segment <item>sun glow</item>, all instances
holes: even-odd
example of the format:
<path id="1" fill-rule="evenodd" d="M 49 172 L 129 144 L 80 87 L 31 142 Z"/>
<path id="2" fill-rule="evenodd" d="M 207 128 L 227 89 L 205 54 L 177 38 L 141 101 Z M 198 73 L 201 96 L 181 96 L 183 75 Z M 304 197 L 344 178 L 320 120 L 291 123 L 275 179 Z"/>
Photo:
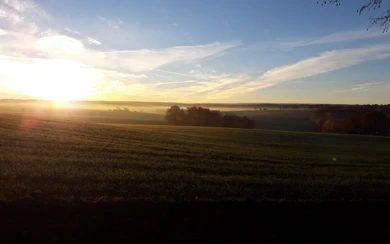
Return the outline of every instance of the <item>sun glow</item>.
<path id="1" fill-rule="evenodd" d="M 23 69 L 18 72 L 13 72 L 12 78 L 12 87 L 18 92 L 40 99 L 58 101 L 67 101 L 82 100 L 90 98 L 93 96 L 93 80 L 100 78 L 98 73 L 91 69 L 77 65 L 77 64 L 68 61 L 54 60 L 42 61 L 23 65 Z"/>
<path id="2" fill-rule="evenodd" d="M 35 97 L 39 99 L 61 101 L 69 101 L 89 98 L 90 96 L 89 90 L 84 81 L 79 80 L 61 79 L 61 81 L 57 81 L 55 82 L 46 80 L 42 80 L 38 82 L 32 83 L 28 85 L 24 84 L 24 86 L 18 89 L 25 94 Z"/>

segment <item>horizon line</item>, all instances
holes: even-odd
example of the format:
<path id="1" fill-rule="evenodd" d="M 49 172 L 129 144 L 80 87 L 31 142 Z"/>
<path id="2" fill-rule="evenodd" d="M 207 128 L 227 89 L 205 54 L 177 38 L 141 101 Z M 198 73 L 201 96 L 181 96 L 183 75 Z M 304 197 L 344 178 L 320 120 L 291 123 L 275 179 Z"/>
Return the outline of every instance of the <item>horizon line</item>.
<path id="1" fill-rule="evenodd" d="M 194 105 L 201 104 L 224 105 L 251 105 L 260 104 L 277 105 L 284 104 L 288 105 L 292 104 L 299 105 L 377 105 L 375 104 L 363 104 L 353 103 L 355 104 L 349 103 L 306 103 L 298 102 L 294 103 L 288 102 L 290 103 L 266 102 L 256 102 L 234 103 L 207 103 L 208 102 L 203 103 L 195 102 L 196 103 L 190 102 L 168 102 L 146 101 L 136 101 L 132 100 L 128 101 L 124 100 L 118 101 L 120 100 L 74 100 L 72 101 L 59 101 L 66 103 L 139 103 L 170 104 L 174 105 L 177 104 L 190 105 L 190 104 Z M 23 99 L 3 98 L 5 99 L 0 99 L 0 101 L 20 101 L 49 102 L 60 102 L 55 100 L 35 99 Z M 376 104 L 379 105 L 390 105 L 390 104 Z"/>

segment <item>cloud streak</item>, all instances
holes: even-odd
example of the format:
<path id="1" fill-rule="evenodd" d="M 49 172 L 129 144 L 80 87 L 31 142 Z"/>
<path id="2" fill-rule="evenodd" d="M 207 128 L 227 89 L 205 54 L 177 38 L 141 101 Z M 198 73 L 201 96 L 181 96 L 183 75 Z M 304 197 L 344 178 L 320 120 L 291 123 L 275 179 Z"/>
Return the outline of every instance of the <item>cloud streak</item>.
<path id="1" fill-rule="evenodd" d="M 235 41 L 222 43 L 216 42 L 202 45 L 188 46 L 179 46 L 162 49 L 152 49 L 130 50 L 107 52 L 104 53 L 104 58 L 111 64 L 124 69 L 135 72 L 143 72 L 156 69 L 169 64 L 190 64 L 206 58 L 215 57 L 226 51 L 235 47 L 239 46 L 242 42 Z"/>
<path id="2" fill-rule="evenodd" d="M 220 92 L 217 96 L 224 97 L 238 96 L 240 94 L 249 93 L 280 84 L 282 83 L 326 73 L 363 63 L 369 61 L 381 59 L 389 57 L 383 53 L 390 53 L 390 45 L 380 45 L 380 46 L 361 48 L 336 50 L 322 53 L 318 56 L 305 59 L 293 64 L 283 66 L 272 69 L 266 72 L 257 78 L 247 82 L 238 81 L 233 87 Z"/>
<path id="3" fill-rule="evenodd" d="M 67 27 L 68 28 L 63 29 L 67 32 L 73 34 L 79 34 L 79 31 L 77 31 Z"/>
<path id="4" fill-rule="evenodd" d="M 93 38 L 89 37 L 88 36 L 87 41 L 89 44 L 98 45 L 102 45 L 102 42 L 99 41 Z"/>
<path id="5" fill-rule="evenodd" d="M 362 40 L 367 39 L 383 37 L 388 36 L 389 33 L 384 33 L 381 31 L 376 31 L 356 30 L 358 31 L 353 31 L 337 32 L 320 38 L 301 41 L 291 42 L 283 42 L 279 45 L 284 49 L 294 49 L 300 47 L 323 44 L 343 42 L 352 41 Z"/>
<path id="6" fill-rule="evenodd" d="M 332 91 L 336 93 L 344 92 L 359 91 L 368 89 L 381 87 L 384 82 L 374 82 L 370 83 L 365 83 L 354 85 L 351 89 L 337 90 Z"/>
<path id="7" fill-rule="evenodd" d="M 282 66 L 268 71 L 259 78 L 259 82 L 272 84 L 275 83 L 279 83 L 291 80 L 308 77 L 344 68 L 372 60 L 383 58 L 383 52 L 390 52 L 390 45 L 383 45 L 372 47 L 364 48 L 346 49 L 330 51 L 322 53 L 319 56 L 306 59 L 291 65 Z"/>
<path id="8" fill-rule="evenodd" d="M 123 23 L 123 22 L 119 20 L 120 21 L 114 21 L 104 17 L 100 16 L 98 16 L 98 19 L 110 27 L 114 29 L 119 29 L 121 24 Z"/>

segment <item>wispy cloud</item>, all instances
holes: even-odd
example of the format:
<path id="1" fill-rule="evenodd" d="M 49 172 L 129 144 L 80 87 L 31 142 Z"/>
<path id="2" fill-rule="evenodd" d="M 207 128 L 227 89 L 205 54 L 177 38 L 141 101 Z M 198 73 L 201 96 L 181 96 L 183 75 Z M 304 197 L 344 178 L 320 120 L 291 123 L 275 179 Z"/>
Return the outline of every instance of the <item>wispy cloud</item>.
<path id="1" fill-rule="evenodd" d="M 196 62 L 206 58 L 215 57 L 228 50 L 240 45 L 242 42 L 235 41 L 222 43 L 216 42 L 202 45 L 188 46 L 179 46 L 162 49 L 152 49 L 130 50 L 107 52 L 104 53 L 105 61 L 109 61 L 109 63 L 123 69 L 135 72 L 140 72 L 157 69 L 158 68 L 168 64 L 175 64 L 179 63 L 184 64 L 188 64 Z"/>
<path id="2" fill-rule="evenodd" d="M 228 97 L 232 95 L 238 95 L 236 94 L 232 94 L 230 91 L 235 88 L 240 85 L 244 84 L 249 81 L 253 78 L 249 75 L 245 74 L 234 74 L 236 75 L 228 74 L 223 74 L 219 75 L 211 76 L 212 79 L 199 89 L 194 92 L 195 93 L 207 93 L 207 94 L 212 96 L 213 97 L 219 97 L 224 96 Z"/>
<path id="3" fill-rule="evenodd" d="M 165 85 L 180 84 L 192 83 L 196 83 L 199 81 L 195 80 L 185 80 L 183 81 L 166 82 L 162 82 L 154 83 L 157 85 Z"/>
<path id="4" fill-rule="evenodd" d="M 79 31 L 74 30 L 70 28 L 65 28 L 64 30 L 69 33 L 75 34 L 79 34 Z"/>
<path id="5" fill-rule="evenodd" d="M 162 9 L 158 11 L 161 13 L 166 14 L 168 14 L 172 12 L 166 9 Z"/>
<path id="6" fill-rule="evenodd" d="M 341 42 L 361 40 L 388 36 L 389 33 L 383 33 L 382 31 L 368 30 L 369 31 L 363 30 L 358 30 L 354 31 L 337 32 L 323 37 L 310 39 L 301 41 L 291 42 L 283 42 L 279 45 L 283 48 L 288 49 L 293 49 L 299 47 L 315 45 Z"/>
<path id="7" fill-rule="evenodd" d="M 103 44 L 99 41 L 93 38 L 89 37 L 88 36 L 87 40 L 89 44 L 97 45 L 101 45 Z"/>
<path id="8" fill-rule="evenodd" d="M 359 91 L 374 88 L 382 87 L 384 83 L 385 82 L 374 82 L 370 83 L 367 83 L 357 84 L 353 86 L 349 89 L 338 90 L 334 90 L 333 92 L 340 93 L 340 92 L 344 92 Z"/>
<path id="9" fill-rule="evenodd" d="M 319 56 L 306 59 L 291 65 L 282 66 L 268 71 L 259 78 L 259 81 L 263 84 L 275 84 L 288 81 L 320 74 L 352 66 L 363 62 L 382 58 L 383 52 L 390 52 L 390 45 L 378 46 L 365 48 L 347 49 L 337 50 L 321 53 Z"/>
<path id="10" fill-rule="evenodd" d="M 159 69 L 154 69 L 151 71 L 155 71 L 168 74 L 179 76 L 189 77 L 193 77 L 193 76 L 183 73 L 171 71 Z"/>
<path id="11" fill-rule="evenodd" d="M 123 21 L 122 20 L 114 21 L 104 17 L 100 16 L 98 16 L 98 19 L 103 22 L 110 27 L 115 29 L 119 29 L 121 24 L 123 24 Z"/>
<path id="12" fill-rule="evenodd" d="M 281 83 L 292 81 L 297 79 L 304 78 L 326 73 L 348 67 L 372 60 L 375 60 L 383 58 L 383 53 L 390 53 L 390 45 L 380 45 L 380 46 L 361 48 L 336 50 L 322 53 L 318 56 L 305 59 L 296 63 L 275 68 L 268 71 L 254 79 L 248 80 L 239 80 L 231 85 L 231 88 L 225 89 L 217 94 L 218 96 L 223 97 L 239 96 L 243 94 L 249 93 L 266 88 L 277 85 Z"/>
<path id="13" fill-rule="evenodd" d="M 38 27 L 33 20 L 42 19 L 49 19 L 49 15 L 34 2 L 30 0 L 29 1 L 11 0 L 0 0 L 0 29 L 11 31 L 21 31 L 29 33 L 35 33 L 38 31 Z"/>
<path id="14" fill-rule="evenodd" d="M 17 12 L 19 13 L 23 13 L 26 15 L 32 14 L 36 16 L 48 18 L 48 15 L 38 4 L 31 0 L 0 0 L 0 5 L 2 9 L 7 9 L 7 11 L 13 13 Z"/>
<path id="15" fill-rule="evenodd" d="M 384 83 L 385 82 L 371 82 L 373 83 L 368 83 L 358 84 L 354 86 L 351 90 L 355 91 L 360 90 L 362 90 L 373 87 L 376 87 Z"/>
<path id="16" fill-rule="evenodd" d="M 185 64 L 194 63 L 203 59 L 212 57 L 240 45 L 240 42 L 212 43 L 202 45 L 190 46 L 179 46 L 162 49 L 150 49 L 130 50 L 108 51 L 106 52 L 88 48 L 84 45 L 82 41 L 68 36 L 59 34 L 55 32 L 50 32 L 42 36 L 23 33 L 10 33 L 0 36 L 1 40 L 4 45 L 0 46 L 3 55 L 11 54 L 21 56 L 32 56 L 51 59 L 68 59 L 77 62 L 96 67 L 102 67 L 112 69 L 118 69 L 130 72 L 142 72 L 154 70 L 165 65 L 172 64 Z M 99 41 L 95 40 L 89 39 L 90 43 L 98 44 Z"/>

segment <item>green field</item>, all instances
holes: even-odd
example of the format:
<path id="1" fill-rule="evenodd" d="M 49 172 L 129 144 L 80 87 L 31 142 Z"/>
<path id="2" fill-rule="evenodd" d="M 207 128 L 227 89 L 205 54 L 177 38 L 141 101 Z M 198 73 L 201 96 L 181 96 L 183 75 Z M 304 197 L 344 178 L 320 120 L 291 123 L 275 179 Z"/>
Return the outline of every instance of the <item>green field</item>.
<path id="1" fill-rule="evenodd" d="M 288 202 L 371 201 L 390 200 L 390 138 L 380 137 L 303 133 L 220 128 L 184 127 L 149 125 L 103 125 L 41 119 L 34 117 L 11 115 L 0 116 L 0 198 L 2 202 L 12 202 L 22 200 L 44 202 L 110 202 L 142 200 L 186 202 L 191 201 L 242 201 L 246 200 Z"/>

